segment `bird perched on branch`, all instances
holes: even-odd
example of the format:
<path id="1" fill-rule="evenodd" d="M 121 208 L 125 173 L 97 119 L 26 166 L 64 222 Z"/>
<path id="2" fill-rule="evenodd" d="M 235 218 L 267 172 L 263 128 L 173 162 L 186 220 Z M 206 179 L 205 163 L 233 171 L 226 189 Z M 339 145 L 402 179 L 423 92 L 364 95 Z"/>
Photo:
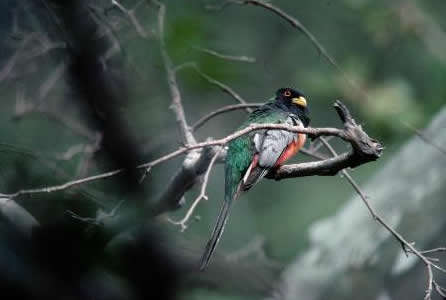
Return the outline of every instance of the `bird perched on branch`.
<path id="1" fill-rule="evenodd" d="M 298 152 L 305 142 L 307 135 L 284 130 L 262 129 L 239 137 L 231 141 L 228 148 L 225 165 L 225 194 L 224 201 L 210 239 L 207 244 L 200 263 L 200 270 L 204 270 L 207 266 L 223 232 L 229 213 L 230 206 L 239 195 L 241 191 L 247 191 L 257 183 L 271 170 L 277 168 L 287 160 Z M 242 129 L 252 124 L 268 123 L 285 124 L 307 127 L 310 121 L 308 114 L 307 101 L 303 94 L 291 88 L 280 88 L 273 99 L 251 113 L 239 129 Z"/>

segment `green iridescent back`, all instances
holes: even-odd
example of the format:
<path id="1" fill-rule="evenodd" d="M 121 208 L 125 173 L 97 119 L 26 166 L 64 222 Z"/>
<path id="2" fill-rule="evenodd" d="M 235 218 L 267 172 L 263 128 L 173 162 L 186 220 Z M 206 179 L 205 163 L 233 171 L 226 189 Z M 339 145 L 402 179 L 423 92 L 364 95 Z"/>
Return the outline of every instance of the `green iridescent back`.
<path id="1" fill-rule="evenodd" d="M 225 164 L 225 201 L 231 201 L 239 183 L 252 161 L 255 151 L 253 141 L 253 137 L 255 131 L 252 132 L 235 139 L 229 143 L 228 147 L 227 158 Z M 237 129 L 240 130 L 250 125 L 255 123 L 259 124 L 264 123 L 281 123 L 286 121 L 288 113 L 282 110 L 274 109 L 274 102 L 268 102 L 267 104 L 249 114 L 248 119 Z"/>

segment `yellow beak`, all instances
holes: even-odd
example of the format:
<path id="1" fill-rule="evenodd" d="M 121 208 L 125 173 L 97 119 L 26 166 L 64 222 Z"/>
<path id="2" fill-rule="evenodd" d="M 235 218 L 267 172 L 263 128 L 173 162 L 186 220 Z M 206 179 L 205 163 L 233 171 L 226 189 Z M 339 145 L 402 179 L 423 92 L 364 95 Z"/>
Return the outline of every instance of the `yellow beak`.
<path id="1" fill-rule="evenodd" d="M 292 98 L 292 102 L 295 104 L 299 105 L 303 107 L 306 107 L 307 106 L 307 102 L 305 98 L 301 96 L 297 98 Z"/>

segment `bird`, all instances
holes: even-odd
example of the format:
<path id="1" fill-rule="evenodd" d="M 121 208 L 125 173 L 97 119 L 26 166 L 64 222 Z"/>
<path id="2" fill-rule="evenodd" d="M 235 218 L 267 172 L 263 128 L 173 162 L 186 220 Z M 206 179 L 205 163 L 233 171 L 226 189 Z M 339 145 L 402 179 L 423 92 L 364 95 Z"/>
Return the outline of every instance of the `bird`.
<path id="1" fill-rule="evenodd" d="M 225 163 L 225 196 L 219 214 L 210 238 L 200 261 L 200 270 L 202 271 L 206 269 L 221 237 L 228 218 L 231 206 L 241 193 L 247 191 L 260 181 L 268 172 L 279 167 L 286 161 L 297 153 L 303 146 L 306 140 L 305 134 L 275 129 L 254 130 L 229 142 Z M 310 121 L 307 100 L 303 93 L 291 88 L 281 88 L 276 91 L 276 95 L 266 103 L 250 113 L 246 121 L 240 126 L 240 130 L 252 124 L 270 123 L 281 124 L 287 124 L 293 126 L 308 127 Z"/>

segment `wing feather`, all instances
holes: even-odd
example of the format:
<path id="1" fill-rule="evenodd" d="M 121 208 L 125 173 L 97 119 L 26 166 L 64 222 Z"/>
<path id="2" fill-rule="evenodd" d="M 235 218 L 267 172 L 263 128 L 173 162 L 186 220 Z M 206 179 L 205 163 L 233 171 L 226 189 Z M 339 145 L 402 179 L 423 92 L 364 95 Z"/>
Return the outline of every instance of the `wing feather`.
<path id="1" fill-rule="evenodd" d="M 275 166 L 277 161 L 285 150 L 287 149 L 288 145 L 294 142 L 298 139 L 298 134 L 296 133 L 283 130 L 267 130 L 264 135 L 262 145 L 259 154 L 259 166 L 263 168 L 271 168 Z M 298 120 L 291 115 L 282 123 L 292 125 L 298 125 L 303 124 Z"/>
<path id="2" fill-rule="evenodd" d="M 299 138 L 297 133 L 295 133 L 283 130 L 264 130 L 256 133 L 253 137 L 252 141 L 256 152 L 252 162 L 244 174 L 241 189 L 246 191 L 253 187 L 256 184 L 267 174 L 270 169 L 276 166 L 278 161 L 286 150 L 290 144 L 297 142 Z M 299 119 L 297 119 L 292 115 L 290 115 L 281 122 L 279 119 L 277 123 L 283 123 L 293 125 L 302 125 Z"/>

